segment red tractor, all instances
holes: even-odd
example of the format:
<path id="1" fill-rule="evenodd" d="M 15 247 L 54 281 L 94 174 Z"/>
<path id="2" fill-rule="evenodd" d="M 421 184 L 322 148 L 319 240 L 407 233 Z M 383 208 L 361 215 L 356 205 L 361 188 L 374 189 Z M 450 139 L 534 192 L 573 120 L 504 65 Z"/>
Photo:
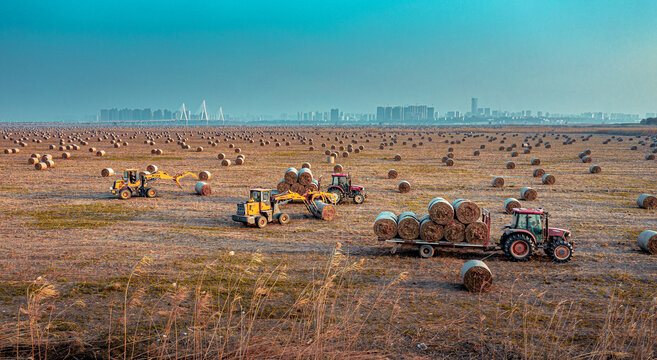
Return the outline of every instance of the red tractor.
<path id="1" fill-rule="evenodd" d="M 355 204 L 362 204 L 364 201 L 366 196 L 364 191 L 364 187 L 355 185 L 352 185 L 351 178 L 349 174 L 332 174 L 332 184 L 328 186 L 327 192 L 328 192 L 336 196 L 337 200 L 336 204 L 341 202 L 344 198 L 352 198 Z"/>
<path id="2" fill-rule="evenodd" d="M 541 209 L 536 209 L 514 208 L 512 222 L 504 227 L 504 232 L 500 239 L 500 246 L 508 257 L 516 261 L 525 261 L 538 249 L 542 249 L 547 255 L 557 262 L 563 263 L 569 261 L 573 254 L 573 244 L 570 238 L 571 232 L 567 230 L 548 227 L 548 220 L 549 214 Z"/>

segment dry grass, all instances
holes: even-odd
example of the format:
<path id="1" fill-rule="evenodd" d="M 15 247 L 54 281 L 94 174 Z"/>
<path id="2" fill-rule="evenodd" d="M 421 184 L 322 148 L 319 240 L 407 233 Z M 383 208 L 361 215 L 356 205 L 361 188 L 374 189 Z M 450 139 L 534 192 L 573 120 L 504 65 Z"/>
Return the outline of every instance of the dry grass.
<path id="1" fill-rule="evenodd" d="M 654 211 L 635 208 L 638 194 L 656 192 L 657 163 L 643 159 L 648 147 L 629 140 L 602 145 L 607 135 L 581 142 L 578 133 L 630 130 L 565 128 L 449 129 L 442 138 L 438 130 L 386 129 L 387 136 L 397 133 L 398 143 L 379 151 L 380 138 L 359 138 L 367 132 L 378 135 L 377 129 L 212 129 L 228 135 L 261 131 L 253 145 L 244 139 L 219 140 L 218 147 L 209 147 L 201 129 L 139 129 L 172 135 L 184 132 L 192 149 L 204 145 L 202 154 L 156 139 L 166 156 L 149 155 L 152 147 L 143 143 L 144 134 L 128 129 L 112 130 L 131 145 L 117 149 L 93 137 L 89 145 L 109 152 L 100 159 L 82 148 L 69 160 L 58 159 L 58 152 L 47 149 L 52 139 L 30 145 L 17 155 L 0 155 L 4 184 L 0 186 L 1 219 L 0 238 L 0 356 L 18 358 L 100 357 L 105 358 L 452 358 L 649 358 L 657 356 L 657 271 L 654 258 L 637 251 L 636 236 L 643 230 L 657 227 Z M 402 250 L 393 256 L 372 234 L 371 223 L 380 210 L 411 210 L 425 215 L 427 202 L 438 195 L 447 199 L 468 198 L 493 212 L 493 237 L 509 219 L 502 209 L 504 199 L 517 196 L 524 185 L 538 190 L 538 201 L 522 203 L 551 211 L 551 225 L 572 230 L 577 245 L 574 261 L 560 266 L 539 255 L 527 263 L 512 263 L 495 253 L 485 260 L 496 278 L 492 292 L 477 297 L 463 290 L 459 277 L 462 262 L 489 256 L 477 251 L 438 251 L 434 259 L 418 259 L 415 250 Z M 249 187 L 274 187 L 285 169 L 309 161 L 326 187 L 333 165 L 327 164 L 321 143 L 345 146 L 353 138 L 366 150 L 337 160 L 369 194 L 364 205 L 342 204 L 333 223 L 312 219 L 301 205 L 286 205 L 293 221 L 285 227 L 272 224 L 263 229 L 247 229 L 229 219 L 237 202 L 245 198 Z M 211 170 L 212 197 L 194 196 L 193 181 L 184 178 L 182 191 L 171 182 L 158 181 L 159 198 L 122 201 L 110 198 L 108 189 L 114 178 L 100 178 L 100 169 L 144 168 L 151 162 L 168 172 Z M 505 145 L 521 144 L 525 134 L 546 133 L 552 149 L 538 147 L 513 159 L 518 167 L 508 171 L 504 166 L 511 153 L 496 150 L 506 131 Z M 54 154 L 56 167 L 39 173 L 25 163 L 31 152 Z M 558 178 L 555 185 L 547 187 L 531 176 L 531 157 L 540 157 L 544 169 Z M 232 142 L 247 156 L 244 166 L 221 167 L 215 155 L 221 151 L 233 158 Z M 498 136 L 495 142 L 470 137 L 460 144 L 444 144 L 443 139 L 462 139 L 462 130 Z M 602 167 L 601 174 L 591 174 L 576 154 L 590 148 L 594 162 Z M 297 132 L 314 139 L 315 152 L 291 137 Z M 571 145 L 562 145 L 553 133 L 569 133 L 579 141 Z M 456 164 L 447 168 L 439 159 L 453 146 Z M 394 189 L 401 178 L 413 184 L 410 194 L 400 194 Z M 505 176 L 505 188 L 490 187 L 491 176 Z M 386 179 L 390 167 L 400 172 L 397 180 Z M 481 143 L 487 145 L 478 158 L 471 154 Z M 339 145 L 332 137 L 355 134 Z M 260 137 L 273 142 L 264 148 L 257 143 Z M 10 147 L 10 140 L 0 140 L 1 146 Z M 277 149 L 271 135 L 284 145 Z M 630 145 L 639 145 L 640 151 L 629 151 Z M 402 162 L 393 161 L 394 154 L 401 154 Z"/>

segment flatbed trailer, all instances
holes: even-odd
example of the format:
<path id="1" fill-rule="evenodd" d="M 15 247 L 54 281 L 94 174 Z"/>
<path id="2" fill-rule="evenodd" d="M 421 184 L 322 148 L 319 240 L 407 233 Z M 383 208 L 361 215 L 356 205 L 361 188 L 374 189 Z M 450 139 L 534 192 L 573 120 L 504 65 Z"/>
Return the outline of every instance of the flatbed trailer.
<path id="1" fill-rule="evenodd" d="M 436 242 L 429 242 L 419 239 L 408 240 L 399 238 L 385 239 L 379 239 L 379 241 L 384 241 L 395 245 L 392 250 L 394 254 L 399 246 L 410 247 L 417 247 L 421 258 L 429 258 L 433 256 L 435 247 L 467 248 L 476 248 L 484 251 L 503 250 L 495 243 L 491 243 L 490 229 L 491 221 L 490 212 L 486 209 L 482 209 L 482 216 L 481 221 L 486 224 L 487 228 L 486 242 L 482 244 L 472 244 L 464 242 L 454 243 L 443 240 Z"/>

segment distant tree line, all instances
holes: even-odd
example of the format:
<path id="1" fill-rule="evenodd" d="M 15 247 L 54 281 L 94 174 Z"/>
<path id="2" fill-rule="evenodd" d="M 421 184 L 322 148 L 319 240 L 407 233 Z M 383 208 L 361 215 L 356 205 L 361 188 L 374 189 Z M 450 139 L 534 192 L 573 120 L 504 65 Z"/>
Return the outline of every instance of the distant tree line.
<path id="1" fill-rule="evenodd" d="M 657 117 L 653 117 L 655 118 L 648 118 L 641 120 L 641 124 L 648 125 L 657 125 Z"/>

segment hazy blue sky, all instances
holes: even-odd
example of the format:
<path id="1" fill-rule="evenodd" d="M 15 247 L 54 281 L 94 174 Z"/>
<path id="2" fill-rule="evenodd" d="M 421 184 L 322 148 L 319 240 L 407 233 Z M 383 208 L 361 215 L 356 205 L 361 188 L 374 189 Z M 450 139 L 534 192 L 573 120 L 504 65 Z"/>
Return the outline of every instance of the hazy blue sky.
<path id="1" fill-rule="evenodd" d="M 480 105 L 511 110 L 527 109 L 560 112 L 604 111 L 641 113 L 657 111 L 657 1 L 554 0 L 408 1 L 209 1 L 205 2 L 163 1 L 19 1 L 0 1 L 0 120 L 50 120 L 95 113 L 102 107 L 125 107 L 178 108 L 183 101 L 194 111 L 205 98 L 212 112 L 221 105 L 226 113 L 272 113 L 323 110 L 336 106 L 348 111 L 374 112 L 377 105 L 433 103 L 441 113 L 450 110 L 469 110 L 469 97 L 478 96 Z"/>

